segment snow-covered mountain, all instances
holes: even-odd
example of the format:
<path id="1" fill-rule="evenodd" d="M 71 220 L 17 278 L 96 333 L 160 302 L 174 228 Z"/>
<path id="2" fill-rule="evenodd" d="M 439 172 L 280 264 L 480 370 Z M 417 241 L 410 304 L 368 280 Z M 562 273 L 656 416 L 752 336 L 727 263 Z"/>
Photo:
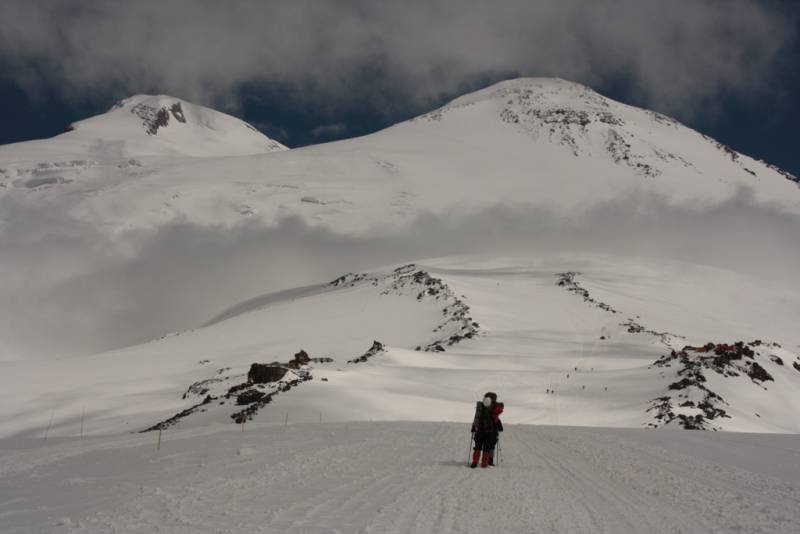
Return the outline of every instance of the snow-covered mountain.
<path id="1" fill-rule="evenodd" d="M 506 81 L 460 98 L 435 111 L 368 136 L 288 151 L 235 119 L 165 97 L 133 97 L 105 115 L 79 123 L 75 131 L 50 140 L 0 147 L 0 195 L 13 195 L 46 205 L 53 201 L 76 217 L 116 229 L 156 225 L 179 217 L 192 222 L 233 224 L 249 219 L 271 223 L 289 215 L 344 231 L 365 230 L 377 225 L 410 222 L 422 211 L 439 213 L 455 207 L 469 209 L 503 204 L 544 206 L 569 213 L 641 191 L 661 195 L 669 202 L 700 207 L 720 203 L 745 188 L 752 189 L 756 199 L 800 212 L 800 190 L 795 177 L 735 151 L 662 115 L 610 100 L 581 85 L 557 79 L 526 78 Z M 172 147 L 177 154 L 212 155 L 258 154 L 240 158 L 148 159 L 143 154 L 168 154 Z M 73 137 L 81 150 L 71 150 Z M 124 130 L 125 142 L 115 142 Z M 183 112 L 172 110 L 177 103 Z"/>
<path id="2" fill-rule="evenodd" d="M 0 435 L 32 435 L 51 425 L 55 434 L 99 433 L 282 419 L 288 411 L 298 421 L 385 419 L 466 420 L 473 400 L 489 389 L 499 389 L 509 406 L 508 422 L 595 426 L 695 428 L 800 433 L 800 341 L 795 326 L 800 318 L 800 295 L 795 287 L 729 265 L 702 265 L 683 258 L 632 258 L 544 250 L 503 258 L 497 256 L 409 258 L 407 263 L 251 298 L 234 307 L 209 311 L 210 322 L 156 341 L 93 355 L 51 360 L 0 362 Z M 796 177 L 734 151 L 662 115 L 612 101 L 579 84 L 550 79 L 510 80 L 458 99 L 433 112 L 365 137 L 288 151 L 236 119 L 168 97 L 135 97 L 53 139 L 0 147 L 0 207 L 21 204 L 37 213 L 56 208 L 70 220 L 112 235 L 123 229 L 157 228 L 166 223 L 231 226 L 246 221 L 270 226 L 289 215 L 348 237 L 413 223 L 428 214 L 473 213 L 499 206 L 544 208 L 560 216 L 580 214 L 608 204 L 627 215 L 640 209 L 637 200 L 648 194 L 669 205 L 709 211 L 748 190 L 754 203 L 773 214 L 800 215 L 800 191 Z M 646 239 L 652 237 L 634 224 L 612 239 Z M 742 230 L 731 225 L 716 229 L 721 237 Z M 585 235 L 611 240 L 589 226 Z"/>

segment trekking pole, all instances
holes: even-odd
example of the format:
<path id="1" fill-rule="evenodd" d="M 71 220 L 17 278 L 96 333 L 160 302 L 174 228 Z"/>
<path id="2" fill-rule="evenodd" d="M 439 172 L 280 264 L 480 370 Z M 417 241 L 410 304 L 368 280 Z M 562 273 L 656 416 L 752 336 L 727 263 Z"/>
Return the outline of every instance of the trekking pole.
<path id="1" fill-rule="evenodd" d="M 471 463 L 471 455 L 470 455 L 472 447 L 472 443 L 474 439 L 474 432 L 470 432 L 470 440 L 468 446 L 467 464 L 470 465 Z"/>

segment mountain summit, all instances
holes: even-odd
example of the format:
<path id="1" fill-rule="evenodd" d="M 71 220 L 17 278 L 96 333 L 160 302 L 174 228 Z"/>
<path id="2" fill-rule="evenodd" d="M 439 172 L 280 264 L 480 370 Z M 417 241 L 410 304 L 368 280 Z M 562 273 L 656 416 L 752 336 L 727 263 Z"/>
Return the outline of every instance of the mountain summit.
<path id="1" fill-rule="evenodd" d="M 248 123 L 229 115 L 173 97 L 164 95 L 136 95 L 117 102 L 108 112 L 71 124 L 67 132 L 47 140 L 26 142 L 0 147 L 0 159 L 41 163 L 71 159 L 83 161 L 109 162 L 131 158 L 175 156 L 210 157 L 244 156 L 286 150 L 285 146 L 269 138 Z"/>
<path id="2" fill-rule="evenodd" d="M 69 130 L 107 140 L 120 139 L 142 152 L 164 153 L 194 156 L 236 156 L 265 153 L 287 149 L 283 145 L 265 136 L 249 124 L 232 116 L 173 97 L 162 95 L 136 95 L 118 102 L 107 113 L 72 124 Z"/>
<path id="3" fill-rule="evenodd" d="M 697 175 L 707 175 L 723 183 L 761 188 L 776 185 L 782 189 L 786 185 L 780 180 L 772 184 L 774 174 L 793 182 L 799 181 L 796 177 L 773 166 L 752 159 L 662 114 L 621 103 L 608 98 L 583 85 L 561 79 L 543 78 L 520 78 L 501 82 L 458 98 L 438 109 L 421 116 L 418 120 L 458 124 L 463 129 L 465 122 L 505 124 L 504 130 L 522 134 L 533 142 L 531 148 L 546 147 L 547 152 L 561 155 L 568 154 L 579 160 L 593 160 L 594 164 L 612 163 L 645 178 L 665 177 L 666 181 L 685 182 L 683 190 L 691 195 L 709 186 L 708 180 L 697 180 Z M 549 155 L 542 154 L 542 161 L 550 159 Z"/>

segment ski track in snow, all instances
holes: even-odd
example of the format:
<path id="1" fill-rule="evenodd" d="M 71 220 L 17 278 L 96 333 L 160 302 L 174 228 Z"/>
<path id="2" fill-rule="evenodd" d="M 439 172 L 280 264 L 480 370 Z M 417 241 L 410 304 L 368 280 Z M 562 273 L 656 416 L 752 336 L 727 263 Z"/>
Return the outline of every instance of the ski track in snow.
<path id="1" fill-rule="evenodd" d="M 233 532 L 294 533 L 477 533 L 498 532 L 609 533 L 790 532 L 800 521 L 800 442 L 796 435 L 770 436 L 510 425 L 501 438 L 501 463 L 497 468 L 471 470 L 466 467 L 467 425 L 448 423 L 361 423 L 280 426 L 254 425 L 243 433 L 228 427 L 166 432 L 159 453 L 152 439 L 116 437 L 51 442 L 3 441 L 0 451 L 0 533 L 47 532 L 61 533 L 138 532 L 211 533 Z M 783 470 L 767 473 L 762 464 L 741 461 L 741 452 L 752 455 L 750 439 Z"/>

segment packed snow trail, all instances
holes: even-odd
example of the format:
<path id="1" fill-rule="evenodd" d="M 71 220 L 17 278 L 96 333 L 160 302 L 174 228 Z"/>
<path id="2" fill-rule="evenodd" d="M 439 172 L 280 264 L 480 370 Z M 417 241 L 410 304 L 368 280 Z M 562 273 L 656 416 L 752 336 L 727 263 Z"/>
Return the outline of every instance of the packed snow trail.
<path id="1" fill-rule="evenodd" d="M 176 532 L 181 533 L 263 532 L 473 533 L 500 532 L 610 533 L 789 532 L 800 522 L 800 436 L 552 427 L 509 425 L 501 439 L 502 463 L 494 468 L 473 470 L 466 467 L 467 425 L 448 423 L 363 423 L 275 426 L 252 425 L 243 433 L 234 425 L 165 432 L 160 452 L 155 449 L 155 434 L 49 441 L 0 441 L 0 530 L 4 533 Z"/>

